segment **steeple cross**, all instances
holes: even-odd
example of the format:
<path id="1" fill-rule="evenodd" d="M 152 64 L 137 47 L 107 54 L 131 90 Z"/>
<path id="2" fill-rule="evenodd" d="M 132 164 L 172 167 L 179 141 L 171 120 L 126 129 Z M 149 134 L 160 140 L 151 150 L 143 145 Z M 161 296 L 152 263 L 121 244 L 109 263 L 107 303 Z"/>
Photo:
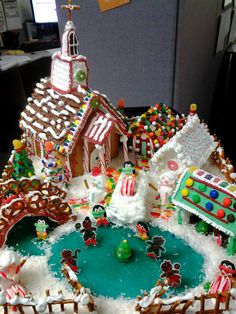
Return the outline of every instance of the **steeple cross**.
<path id="1" fill-rule="evenodd" d="M 78 5 L 76 5 L 72 4 L 72 0 L 67 0 L 67 4 L 65 5 L 61 5 L 61 8 L 64 10 L 68 10 L 67 15 L 69 21 L 73 20 L 72 19 L 72 11 L 75 10 L 80 10 L 80 6 Z"/>

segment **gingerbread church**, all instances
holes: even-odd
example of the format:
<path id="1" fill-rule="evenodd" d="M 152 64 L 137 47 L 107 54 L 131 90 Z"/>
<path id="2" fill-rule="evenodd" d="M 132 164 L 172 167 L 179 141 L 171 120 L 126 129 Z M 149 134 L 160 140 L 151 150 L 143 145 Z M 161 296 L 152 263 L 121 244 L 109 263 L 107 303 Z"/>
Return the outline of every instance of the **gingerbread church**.
<path id="1" fill-rule="evenodd" d="M 124 160 L 128 160 L 127 139 L 127 128 L 124 116 L 110 103 L 106 96 L 96 91 L 91 90 L 88 86 L 88 68 L 86 58 L 79 54 L 79 42 L 75 27 L 72 18 L 72 10 L 79 10 L 79 5 L 64 5 L 63 8 L 68 10 L 68 18 L 62 38 L 61 49 L 52 56 L 51 73 L 50 78 L 44 78 L 37 84 L 31 97 L 28 98 L 26 107 L 21 114 L 20 126 L 23 131 L 23 138 L 25 139 L 28 151 L 33 155 L 43 159 L 46 153 L 45 148 L 45 143 L 51 142 L 68 180 L 79 175 L 90 172 L 94 164 L 94 160 L 99 160 L 100 165 L 104 172 L 107 166 L 112 159 L 118 155 L 119 149 L 119 144 L 123 145 Z"/>

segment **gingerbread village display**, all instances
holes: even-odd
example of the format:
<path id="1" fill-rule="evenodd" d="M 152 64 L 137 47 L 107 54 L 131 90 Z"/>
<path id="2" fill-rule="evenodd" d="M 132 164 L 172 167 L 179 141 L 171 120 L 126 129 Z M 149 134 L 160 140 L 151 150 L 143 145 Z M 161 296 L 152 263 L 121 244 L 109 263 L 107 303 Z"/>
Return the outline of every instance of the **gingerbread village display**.
<path id="1" fill-rule="evenodd" d="M 113 297 L 101 291 L 109 278 L 116 271 L 119 277 L 112 281 L 114 290 L 122 288 L 121 282 L 131 276 L 125 275 L 135 270 L 133 286 L 138 285 L 138 274 L 141 279 L 150 275 L 154 276 L 144 288 L 140 285 L 135 291 L 137 297 L 131 305 L 118 297 L 135 296 L 124 290 L 101 311 L 97 305 L 98 313 L 185 313 L 188 309 L 200 313 L 217 313 L 235 310 L 236 284 L 235 256 L 236 250 L 236 176 L 234 169 L 215 135 L 211 135 L 206 124 L 200 121 L 195 103 L 191 105 L 188 116 L 181 115 L 163 103 L 155 104 L 140 116 L 128 118 L 120 106 L 116 109 L 105 95 L 89 88 L 87 58 L 79 54 L 79 40 L 72 18 L 72 11 L 80 8 L 69 0 L 62 8 L 68 10 L 68 18 L 62 38 L 61 49 L 52 56 L 51 76 L 40 80 L 21 115 L 20 124 L 22 131 L 22 139 L 13 141 L 13 150 L 0 182 L 0 305 L 5 313 L 14 312 L 52 313 L 55 307 L 59 307 L 59 312 L 80 313 L 96 311 L 96 301 L 99 295 Z M 34 292 L 24 283 L 24 275 L 35 265 L 27 266 L 34 257 L 29 250 L 27 257 L 21 257 L 18 251 L 20 243 L 13 249 L 8 247 L 8 240 L 18 224 L 26 218 L 34 219 L 31 224 L 38 242 L 49 245 L 49 252 L 55 244 L 61 248 L 45 257 L 46 264 L 51 264 L 50 269 L 55 274 L 55 266 L 74 290 L 64 297 L 63 291 L 47 290 L 50 280 L 55 287 L 54 277 L 44 280 L 45 297 Z M 91 269 L 88 264 L 97 261 L 99 272 L 92 273 L 92 292 L 81 284 Z M 196 257 L 198 275 L 192 276 L 186 265 L 192 263 L 192 255 Z M 106 266 L 99 266 L 107 260 L 114 267 L 113 272 Z M 51 232 L 50 221 L 56 222 L 59 226 Z M 93 282 L 101 274 L 102 278 L 99 282 L 101 290 Z M 29 286 L 34 287 L 34 277 L 30 276 Z M 189 277 L 196 277 L 196 282 L 188 283 Z M 192 253 L 181 256 L 182 249 Z M 150 291 L 137 296 L 143 289 Z M 184 242 L 180 238 L 190 241 L 189 246 Z M 66 243 L 65 236 L 71 237 Z M 33 240 L 30 245 L 37 246 Z M 215 300 L 214 305 L 208 300 Z"/>

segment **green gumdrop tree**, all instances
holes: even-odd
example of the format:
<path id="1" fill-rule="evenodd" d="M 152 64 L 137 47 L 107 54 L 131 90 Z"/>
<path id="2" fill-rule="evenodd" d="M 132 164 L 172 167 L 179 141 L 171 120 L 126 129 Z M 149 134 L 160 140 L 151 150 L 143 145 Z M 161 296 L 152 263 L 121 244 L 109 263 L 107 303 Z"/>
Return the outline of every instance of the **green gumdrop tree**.
<path id="1" fill-rule="evenodd" d="M 126 261 L 130 258 L 132 254 L 132 250 L 127 240 L 123 240 L 119 246 L 118 247 L 116 251 L 116 255 L 118 259 L 122 261 Z"/>
<path id="2" fill-rule="evenodd" d="M 28 157 L 28 155 L 26 151 L 23 146 L 19 148 L 21 149 L 17 149 L 14 154 L 13 161 L 13 170 L 14 168 L 13 174 L 13 178 L 17 180 L 23 177 L 30 177 L 35 174 L 34 169 L 32 162 Z"/>

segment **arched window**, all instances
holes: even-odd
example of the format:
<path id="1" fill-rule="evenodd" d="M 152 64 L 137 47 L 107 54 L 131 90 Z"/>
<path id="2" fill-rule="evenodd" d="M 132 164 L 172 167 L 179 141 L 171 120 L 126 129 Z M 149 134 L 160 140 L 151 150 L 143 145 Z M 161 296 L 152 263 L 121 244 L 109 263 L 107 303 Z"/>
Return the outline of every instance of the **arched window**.
<path id="1" fill-rule="evenodd" d="M 70 33 L 69 38 L 69 48 L 70 54 L 73 58 L 73 56 L 77 56 L 78 54 L 78 47 L 79 45 L 77 36 L 75 32 L 74 31 Z"/>

